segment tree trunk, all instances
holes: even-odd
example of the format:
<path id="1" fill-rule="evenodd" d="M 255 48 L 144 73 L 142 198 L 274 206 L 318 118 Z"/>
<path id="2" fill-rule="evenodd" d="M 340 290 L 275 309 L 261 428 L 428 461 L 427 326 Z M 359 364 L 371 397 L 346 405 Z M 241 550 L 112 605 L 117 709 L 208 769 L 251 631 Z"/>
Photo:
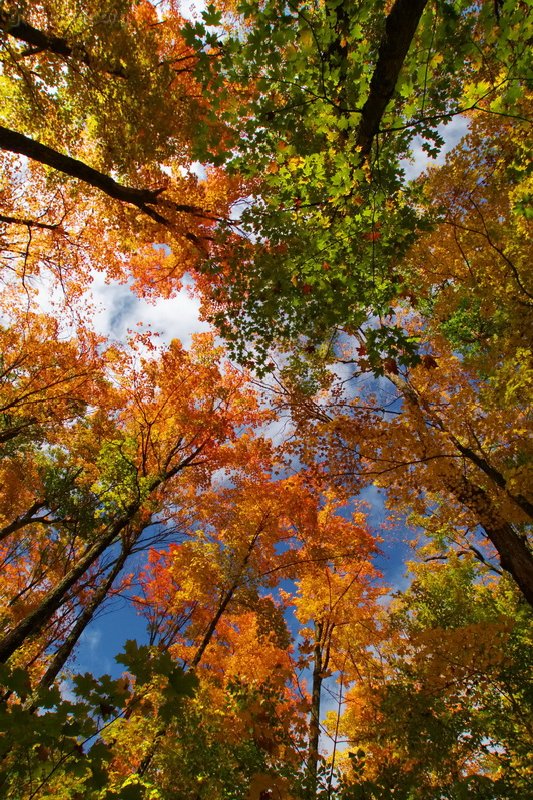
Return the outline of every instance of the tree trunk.
<path id="1" fill-rule="evenodd" d="M 501 566 L 511 575 L 528 603 L 533 607 L 533 555 L 525 539 L 519 535 L 507 521 L 503 519 L 486 491 L 474 484 L 457 469 L 456 474 L 447 481 L 447 487 L 459 502 L 473 512 L 487 536 L 498 553 Z"/>
<path id="2" fill-rule="evenodd" d="M 119 536 L 122 532 L 132 521 L 142 506 L 143 500 L 139 499 L 134 503 L 130 504 L 123 516 L 115 522 L 107 532 L 103 532 L 97 541 L 92 545 L 58 584 L 48 593 L 39 606 L 24 619 L 11 631 L 0 640 L 0 663 L 5 663 L 10 657 L 24 642 L 27 638 L 38 635 L 64 602 L 65 595 L 105 551 Z M 205 441 L 179 463 L 160 476 L 153 478 L 147 489 L 147 496 L 151 495 L 154 490 L 168 481 L 182 470 L 195 464 L 195 459 L 202 451 L 205 445 Z"/>
<path id="3" fill-rule="evenodd" d="M 307 767 L 307 800 L 315 800 L 317 794 L 318 780 L 319 743 L 320 735 L 320 709 L 323 674 L 323 624 L 315 621 L 315 638 L 312 681 L 312 694 L 309 727 L 309 737 Z"/>
<path id="4" fill-rule="evenodd" d="M 199 665 L 200 661 L 216 630 L 217 625 L 240 584 L 241 578 L 249 562 L 250 557 L 261 533 L 262 532 L 265 520 L 263 519 L 254 535 L 250 541 L 246 552 L 238 572 L 232 584 L 227 591 L 207 629 L 201 642 L 191 662 L 191 669 L 195 668 Z"/>
<path id="5" fill-rule="evenodd" d="M 97 588 L 77 619 L 75 624 L 63 643 L 56 652 L 40 682 L 40 687 L 50 687 L 70 656 L 81 635 L 92 619 L 95 613 L 107 596 L 115 580 L 124 566 L 134 542 L 127 547 L 123 546 L 120 555 L 108 575 Z"/>
<path id="6" fill-rule="evenodd" d="M 385 31 L 380 43 L 377 63 L 371 79 L 369 95 L 363 107 L 358 130 L 356 145 L 359 149 L 363 158 L 370 153 L 373 140 L 378 131 L 384 112 L 393 95 L 399 75 L 419 22 L 428 0 L 396 0 L 386 20 Z"/>
<path id="7" fill-rule="evenodd" d="M 516 495 L 510 492 L 507 487 L 507 483 L 503 475 L 491 465 L 483 458 L 470 448 L 463 445 L 454 438 L 454 444 L 464 457 L 470 460 L 492 480 L 500 489 L 504 490 L 507 495 L 528 518 L 533 523 L 533 504 L 527 498 L 522 495 Z"/>
<path id="8" fill-rule="evenodd" d="M 482 527 L 498 554 L 502 568 L 511 575 L 527 602 L 533 607 L 533 555 L 525 539 L 519 536 L 508 521 L 503 518 L 489 493 L 471 481 L 458 467 L 453 465 L 450 458 L 442 481 L 443 485 L 459 503 L 472 512 L 478 524 Z M 407 382 L 398 376 L 388 374 L 389 378 L 402 393 L 418 421 L 420 433 L 423 438 L 428 454 L 437 456 L 442 455 L 435 446 L 417 395 Z M 462 457 L 469 457 L 465 448 L 458 448 L 454 438 L 450 436 L 450 442 Z M 472 463 L 481 468 L 477 459 L 470 459 Z M 490 474 L 485 468 L 483 472 L 491 478 Z M 499 482 L 495 482 L 495 487 L 501 488 Z"/>
<path id="9" fill-rule="evenodd" d="M 39 634 L 63 603 L 67 593 L 114 541 L 130 520 L 123 518 L 95 543 L 65 576 L 45 597 L 38 607 L 25 618 L 0 640 L 0 663 L 5 663 L 10 657 L 24 642 L 29 637 L 33 637 Z"/>
<path id="10" fill-rule="evenodd" d="M 527 602 L 533 607 L 533 555 L 526 540 L 515 531 L 510 523 L 501 516 L 496 504 L 488 492 L 473 482 L 447 458 L 448 462 L 442 481 L 443 487 L 462 505 L 471 511 L 477 523 L 482 527 L 498 554 L 502 568 L 511 575 Z M 389 372 L 385 374 L 402 394 L 408 407 L 414 415 L 424 448 L 429 456 L 438 458 L 444 455 L 435 445 L 416 391 L 400 376 Z M 462 458 L 467 458 L 493 480 L 495 488 L 505 490 L 505 481 L 496 479 L 494 473 L 484 461 L 482 465 L 480 457 L 472 458 L 472 451 L 460 445 L 456 439 L 448 433 L 450 443 Z M 431 416 L 431 421 L 440 431 L 447 432 L 443 423 L 439 418 L 426 411 Z"/>

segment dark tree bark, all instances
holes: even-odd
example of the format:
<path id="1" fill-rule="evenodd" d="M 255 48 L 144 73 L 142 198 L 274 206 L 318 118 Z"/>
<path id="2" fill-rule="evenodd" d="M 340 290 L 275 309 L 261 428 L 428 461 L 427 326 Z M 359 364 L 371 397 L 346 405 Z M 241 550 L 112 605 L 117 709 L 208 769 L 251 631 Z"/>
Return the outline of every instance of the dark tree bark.
<path id="1" fill-rule="evenodd" d="M 331 639 L 335 625 L 326 621 L 315 621 L 315 638 L 313 654 L 312 691 L 309 725 L 308 750 L 306 769 L 307 777 L 306 800 L 316 800 L 318 786 L 319 745 L 320 739 L 320 711 L 322 690 L 324 675 L 329 668 Z"/>
<path id="2" fill-rule="evenodd" d="M 97 587 L 89 601 L 84 606 L 74 625 L 62 645 L 58 648 L 49 664 L 47 669 L 40 682 L 40 687 L 49 687 L 63 668 L 83 632 L 91 621 L 98 609 L 106 598 L 112 586 L 125 564 L 131 552 L 134 542 L 130 542 L 127 547 L 123 544 L 122 549 L 115 563 L 104 580 Z M 137 538 L 143 532 L 139 531 Z"/>
<path id="3" fill-rule="evenodd" d="M 62 605 L 67 594 L 75 584 L 117 538 L 139 509 L 139 504 L 130 507 L 128 514 L 113 525 L 107 533 L 103 534 L 65 576 L 45 597 L 38 607 L 20 622 L 0 640 L 0 663 L 5 663 L 16 650 L 24 643 L 27 638 L 38 635 L 55 613 Z"/>
<path id="4" fill-rule="evenodd" d="M 502 518 L 497 508 L 486 491 L 472 482 L 457 469 L 456 475 L 448 480 L 447 487 L 457 500 L 474 514 L 489 539 L 498 553 L 501 567 L 511 575 L 527 602 L 533 607 L 533 555 L 524 537 L 520 536 L 508 522 Z"/>
<path id="5" fill-rule="evenodd" d="M 2 541 L 13 533 L 29 525 L 46 521 L 47 513 L 42 516 L 34 516 L 37 512 L 46 507 L 46 501 L 36 501 L 29 509 L 7 525 L 0 529 L 0 541 Z"/>
<path id="6" fill-rule="evenodd" d="M 113 199 L 136 207 L 142 212 L 158 223 L 169 225 L 169 220 L 157 211 L 155 206 L 166 207 L 174 211 L 188 214 L 205 219 L 210 217 L 196 206 L 176 203 L 168 200 L 161 200 L 160 196 L 165 189 L 140 189 L 122 185 L 109 176 L 93 168 L 79 160 L 63 154 L 20 133 L 0 126 L 0 148 L 26 157 L 86 183 L 100 190 Z"/>
<path id="7" fill-rule="evenodd" d="M 82 44 L 73 46 L 65 38 L 50 34 L 37 29 L 19 17 L 14 17 L 4 10 L 0 10 L 0 28 L 14 38 L 31 46 L 32 50 L 27 54 L 32 54 L 45 51 L 59 56 L 65 59 L 71 58 L 93 68 L 96 64 Z M 127 72 L 120 67 L 99 64 L 98 68 L 107 74 L 124 79 L 128 77 Z"/>
<path id="8" fill-rule="evenodd" d="M 357 141 L 362 157 L 366 157 L 370 152 L 374 138 L 378 131 L 384 112 L 393 95 L 399 75 L 419 22 L 428 0 L 397 0 L 386 19 L 385 30 L 379 48 L 378 59 L 371 79 L 369 94 L 363 107 L 358 129 Z"/>
<path id="9" fill-rule="evenodd" d="M 501 515 L 497 504 L 489 493 L 466 476 L 460 468 L 452 464 L 453 455 L 443 453 L 435 447 L 428 426 L 428 419 L 416 393 L 406 380 L 395 374 L 387 371 L 386 375 L 403 396 L 407 406 L 416 418 L 423 444 L 428 456 L 432 458 L 446 457 L 448 462 L 442 482 L 443 488 L 448 491 L 457 502 L 469 510 L 476 521 L 485 532 L 498 554 L 501 567 L 511 575 L 527 602 L 533 607 L 533 554 L 525 538 L 519 535 L 508 521 Z M 507 490 L 504 478 L 485 461 L 467 447 L 459 445 L 455 437 L 449 433 L 450 445 L 456 448 L 458 458 L 466 458 L 492 480 L 496 490 Z M 446 427 L 436 415 L 427 412 L 430 417 L 429 421 L 440 430 L 446 432 Z M 523 503 L 517 502 L 517 506 L 527 513 L 527 500 L 525 507 Z M 517 498 L 506 492 L 516 503 Z"/>
<path id="10" fill-rule="evenodd" d="M 453 465 L 450 458 L 443 479 L 443 485 L 457 501 L 471 512 L 478 524 L 482 527 L 498 554 L 502 568 L 511 575 L 527 602 L 533 607 L 533 555 L 525 539 L 518 534 L 510 523 L 503 518 L 495 502 L 488 492 L 468 478 L 459 467 Z M 417 397 L 409 385 L 400 377 L 388 374 L 389 378 L 402 392 L 409 406 L 418 418 L 422 435 L 426 429 L 427 423 Z M 429 431 L 425 439 L 429 453 L 438 457 L 444 454 L 435 451 Z M 457 454 L 463 457 L 467 457 L 466 448 L 457 448 Z M 477 459 L 472 459 L 472 463 L 481 468 Z M 496 488 L 502 488 L 499 481 L 494 481 Z M 482 471 L 490 477 L 490 473 L 486 469 Z"/>
<path id="11" fill-rule="evenodd" d="M 63 604 L 68 592 L 73 588 L 76 583 L 108 548 L 115 542 L 128 525 L 132 523 L 137 513 L 142 507 L 142 501 L 138 500 L 130 505 L 125 512 L 108 530 L 104 531 L 94 543 L 78 560 L 72 568 L 65 576 L 44 598 L 38 607 L 21 621 L 0 640 L 0 663 L 5 663 L 10 657 L 27 639 L 38 635 L 52 618 L 56 612 Z M 160 486 L 165 483 L 185 468 L 193 465 L 197 456 L 201 453 L 204 445 L 199 445 L 191 454 L 174 467 L 162 475 L 153 479 L 148 489 L 148 496 Z"/>
<path id="12" fill-rule="evenodd" d="M 18 425 L 5 428 L 2 430 L 0 430 L 0 444 L 5 443 L 17 437 L 23 431 L 33 426 L 37 422 L 37 418 L 30 418 L 30 419 Z"/>
<path id="13" fill-rule="evenodd" d="M 503 475 L 491 465 L 483 458 L 470 448 L 463 445 L 458 441 L 454 439 L 454 444 L 462 455 L 471 461 L 491 479 L 500 489 L 504 490 L 507 495 L 533 523 L 533 504 L 527 498 L 520 494 L 516 495 L 510 492 L 507 487 L 507 483 Z"/>
<path id="14" fill-rule="evenodd" d="M 313 655 L 312 692 L 309 726 L 308 754 L 307 759 L 307 800 L 315 800 L 317 792 L 318 776 L 319 743 L 320 735 L 320 708 L 324 665 L 323 660 L 323 624 L 315 621 L 315 641 Z"/>
<path id="15" fill-rule="evenodd" d="M 222 599 L 217 609 L 191 662 L 190 669 L 195 669 L 199 664 L 216 630 L 217 626 L 227 607 L 233 598 L 235 593 L 241 584 L 241 580 L 256 544 L 264 528 L 265 519 L 263 519 L 250 541 L 246 552 L 238 572 L 235 578 Z"/>
<path id="16" fill-rule="evenodd" d="M 14 217 L 2 214 L 0 214 L 0 223 L 20 225 L 27 227 L 32 227 L 41 229 L 54 230 L 58 228 L 58 224 L 50 224 L 31 219 Z"/>

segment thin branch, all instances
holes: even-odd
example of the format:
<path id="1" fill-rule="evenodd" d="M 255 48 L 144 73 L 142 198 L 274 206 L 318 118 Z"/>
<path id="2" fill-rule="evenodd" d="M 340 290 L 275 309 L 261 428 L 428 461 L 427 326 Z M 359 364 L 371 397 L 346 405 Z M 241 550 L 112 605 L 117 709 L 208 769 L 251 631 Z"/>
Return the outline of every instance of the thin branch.
<path id="1" fill-rule="evenodd" d="M 2 214 L 0 214 L 0 222 L 8 224 L 13 224 L 22 225 L 28 227 L 33 227 L 41 229 L 55 230 L 60 226 L 57 224 L 52 224 L 44 223 L 34 220 L 22 218 L 14 217 Z"/>

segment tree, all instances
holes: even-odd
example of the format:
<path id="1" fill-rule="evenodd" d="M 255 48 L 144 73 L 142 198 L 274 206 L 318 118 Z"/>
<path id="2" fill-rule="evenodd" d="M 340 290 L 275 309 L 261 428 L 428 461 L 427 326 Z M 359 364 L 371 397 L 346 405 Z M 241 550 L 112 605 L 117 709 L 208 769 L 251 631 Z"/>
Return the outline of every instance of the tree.
<path id="1" fill-rule="evenodd" d="M 190 169 L 196 158 L 204 159 L 207 143 L 220 143 L 223 149 L 224 132 L 202 98 L 192 70 L 200 55 L 183 38 L 183 20 L 173 2 L 160 14 L 151 3 L 111 2 L 102 4 L 85 2 L 67 7 L 56 2 L 3 4 L 0 20 L 2 31 L 3 94 L 6 100 L 0 121 L 0 147 L 3 152 L 0 228 L 3 252 L 10 269 L 10 288 L 22 288 L 33 301 L 37 276 L 48 273 L 69 304 L 86 288 L 92 269 L 103 270 L 113 279 L 137 279 L 140 294 L 171 294 L 180 288 L 179 279 L 203 255 L 217 218 L 227 216 L 233 189 L 214 167 L 201 182 Z M 153 244 L 172 244 L 172 252 L 154 248 Z M 139 242 L 144 256 L 139 258 Z"/>
<path id="2" fill-rule="evenodd" d="M 324 461 L 333 479 L 357 489 L 371 482 L 387 489 L 389 506 L 397 513 L 415 512 L 448 524 L 451 530 L 471 532 L 474 544 L 477 530 L 487 537 L 498 555 L 502 567 L 510 572 L 528 602 L 532 602 L 533 563 L 528 538 L 531 523 L 530 496 L 526 488 L 530 447 L 523 433 L 527 427 L 526 415 L 517 407 L 503 408 L 485 401 L 490 395 L 490 383 L 473 377 L 442 339 L 432 342 L 434 356 L 427 354 L 418 367 L 384 373 L 390 385 L 377 393 L 357 372 L 358 357 L 343 359 L 353 365 L 352 384 L 345 393 L 332 393 L 331 401 L 313 405 L 307 397 L 292 396 L 290 403 L 303 405 L 299 412 L 299 450 L 311 463 L 317 456 Z M 522 465 L 515 471 L 515 460 Z"/>
<path id="3" fill-rule="evenodd" d="M 337 358 L 361 386 L 347 392 L 333 389 L 331 409 L 324 400 L 315 405 L 304 392 L 299 394 L 297 417 L 304 432 L 314 419 L 331 445 L 330 460 L 345 482 L 351 471 L 355 480 L 371 479 L 390 489 L 390 501 L 397 510 L 422 510 L 435 516 L 434 501 L 453 531 L 460 523 L 470 528 L 481 526 L 497 552 L 503 567 L 510 572 L 530 604 L 533 598 L 533 564 L 528 536 L 533 516 L 530 480 L 529 404 L 527 398 L 530 374 L 531 303 L 527 287 L 527 222 L 519 206 L 526 188 L 517 169 L 516 124 L 475 119 L 470 133 L 439 170 L 432 173 L 425 189 L 440 207 L 441 221 L 436 230 L 420 237 L 404 260 L 407 307 L 397 311 L 396 319 L 420 350 L 417 366 L 400 347 L 394 357 L 383 346 L 375 326 L 361 327 L 352 340 L 342 338 L 307 358 L 312 368 Z M 371 371 L 387 378 L 390 392 L 369 385 L 364 373 Z M 304 434 L 311 445 L 317 438 Z"/>
<path id="4" fill-rule="evenodd" d="M 115 349 L 107 354 L 108 373 L 105 377 L 117 386 L 116 405 L 110 409 L 98 408 L 84 415 L 77 425 L 65 427 L 68 438 L 41 458 L 46 480 L 57 497 L 58 508 L 53 508 L 54 497 L 34 486 L 29 510 L 19 515 L 20 528 L 9 532 L 20 543 L 24 525 L 36 525 L 30 509 L 47 509 L 44 521 L 50 532 L 51 548 L 62 551 L 68 541 L 62 578 L 53 586 L 43 574 L 25 589 L 43 593 L 32 611 L 10 621 L 0 646 L 3 661 L 8 658 L 30 638 L 40 633 L 106 551 L 118 542 L 126 553 L 130 553 L 147 527 L 159 521 L 158 516 L 164 508 L 176 507 L 175 515 L 179 518 L 180 485 L 188 482 L 185 473 L 195 482 L 205 482 L 213 471 L 231 463 L 231 443 L 236 429 L 261 418 L 253 393 L 244 388 L 242 376 L 228 368 L 223 374 L 217 366 L 218 355 L 208 339 L 200 338 L 194 351 L 189 356 L 176 341 L 156 358 Z M 28 554 L 14 552 L 15 565 L 23 563 Z"/>
<path id="5" fill-rule="evenodd" d="M 333 763 L 327 777 L 321 767 L 320 744 L 322 728 L 321 721 L 321 707 L 326 682 L 330 676 L 336 676 L 342 694 L 346 676 L 345 665 L 349 659 L 355 671 L 360 660 L 365 660 L 367 649 L 375 644 L 377 634 L 373 622 L 377 611 L 375 603 L 380 591 L 372 585 L 377 576 L 370 559 L 376 551 L 375 539 L 367 530 L 363 513 L 356 511 L 347 519 L 340 515 L 341 505 L 331 491 L 317 512 L 315 525 L 297 524 L 297 533 L 303 544 L 295 570 L 296 580 L 292 602 L 296 618 L 303 626 L 298 633 L 301 638 L 297 663 L 299 669 L 309 669 L 311 686 L 308 743 L 303 795 L 307 798 L 316 798 L 320 788 L 327 789 L 328 795 L 332 792 Z"/>
<path id="6" fill-rule="evenodd" d="M 209 6 L 194 20 L 184 20 L 176 1 L 6 2 L 0 9 L 2 179 L 0 185 L 1 316 L 0 401 L 0 600 L 0 795 L 25 800 L 51 797 L 96 800 L 387 798 L 523 797 L 530 789 L 530 608 L 533 598 L 531 463 L 529 391 L 532 287 L 528 283 L 527 3 L 388 0 L 384 2 L 227 2 Z M 148 299 L 171 296 L 190 272 L 202 297 L 204 316 L 216 322 L 230 349 L 256 376 L 229 363 L 213 335 L 197 337 L 189 352 L 176 341 L 159 348 L 146 333 L 115 343 L 93 332 L 87 290 L 96 269 Z M 88 624 L 119 593 L 148 620 L 147 644 L 129 641 L 116 661 L 127 671 L 120 677 L 77 675 L 73 652 Z M 368 527 L 357 494 L 372 485 L 382 490 L 394 524 L 410 525 L 416 557 L 406 589 L 388 598 L 373 563 L 379 537 Z M 469 133 L 439 167 L 406 184 L 402 167 L 415 141 L 435 156 L 443 145 L 441 123 L 460 118 Z M 282 446 L 269 438 L 283 420 Z M 326 756 L 322 737 L 330 734 L 334 750 Z"/>
<path id="7" fill-rule="evenodd" d="M 272 482 L 264 472 L 234 480 L 230 488 L 222 486 L 199 496 L 196 506 L 201 526 L 188 542 L 150 555 L 150 567 L 142 578 L 144 590 L 139 602 L 150 623 L 151 637 L 199 677 L 204 726 L 212 725 L 207 709 L 211 704 L 232 732 L 225 731 L 231 744 L 248 739 L 256 760 L 251 792 L 276 791 L 280 775 L 292 780 L 293 790 L 314 798 L 318 785 L 321 686 L 330 673 L 341 672 L 347 645 L 354 663 L 374 641 L 372 618 L 373 602 L 380 591 L 371 586 L 376 575 L 369 560 L 376 547 L 359 511 L 348 520 L 341 515 L 342 503 L 327 491 L 323 497 L 305 474 Z M 145 776 L 156 776 L 171 751 L 180 756 L 179 775 L 190 774 L 186 756 L 193 744 L 176 745 L 174 732 L 163 725 L 138 770 Z M 312 653 L 312 696 L 299 696 L 300 679 L 294 679 L 289 647 L 290 637 L 284 619 L 291 608 L 304 627 L 300 630 L 295 654 L 296 676 L 309 667 Z M 203 738 L 202 774 L 221 746 L 214 728 L 215 742 Z M 209 793 L 216 795 L 218 766 L 210 767 Z M 303 748 L 307 751 L 306 776 L 297 776 Z M 236 749 L 228 750 L 226 769 L 238 757 Z M 309 620 L 322 634 L 314 642 Z M 305 722 L 303 711 L 309 712 L 309 724 Z"/>
<path id="8" fill-rule="evenodd" d="M 401 797 L 521 797 L 530 790 L 528 743 L 531 737 L 530 681 L 526 674 L 531 656 L 528 643 L 531 615 L 507 580 L 495 581 L 472 555 L 414 564 L 411 587 L 396 597 L 386 624 L 388 632 L 371 669 L 347 694 L 346 711 L 339 727 L 349 742 L 345 763 L 348 786 L 343 797 L 356 797 L 356 786 L 370 798 Z"/>
<path id="9" fill-rule="evenodd" d="M 214 797 L 229 788 L 237 796 L 245 796 L 251 782 L 267 775 L 273 786 L 284 773 L 287 779 L 297 771 L 297 715 L 294 694 L 289 690 L 292 669 L 288 651 L 290 638 L 283 617 L 283 607 L 266 592 L 277 587 L 284 574 L 283 563 L 290 555 L 276 550 L 292 537 L 286 516 L 306 499 L 302 485 L 293 479 L 274 481 L 264 472 L 266 455 L 271 462 L 272 455 L 264 452 L 254 459 L 253 450 L 241 474 L 235 473 L 229 486 L 223 483 L 200 493 L 194 502 L 197 528 L 186 542 L 150 554 L 149 568 L 141 575 L 142 595 L 137 601 L 149 621 L 151 640 L 198 677 L 198 694 L 188 708 L 186 722 L 177 733 L 153 710 L 154 727 L 141 755 L 128 749 L 125 768 L 136 762 L 138 774 L 171 791 L 189 792 L 193 798 L 201 781 L 202 790 Z M 128 722 L 128 728 L 146 724 L 147 709 L 139 706 Z M 136 737 L 128 731 L 124 735 L 132 742 Z"/>
<path id="10" fill-rule="evenodd" d="M 387 316 L 402 290 L 403 257 L 417 236 L 431 224 L 435 214 L 417 185 L 405 185 L 401 160 L 408 157 L 416 135 L 422 138 L 426 150 L 435 156 L 443 143 L 439 125 L 467 112 L 480 116 L 501 115 L 519 128 L 527 118 L 523 30 L 526 8 L 505 2 L 497 11 L 489 3 L 364 3 L 353 6 L 344 3 L 284 4 L 273 0 L 262 5 L 237 3 L 239 29 L 224 42 L 225 63 L 232 94 L 240 86 L 242 102 L 234 111 L 220 108 L 238 135 L 232 166 L 255 181 L 241 218 L 241 236 L 229 232 L 214 249 L 202 288 L 212 300 L 211 314 L 242 359 L 254 344 L 259 362 L 264 365 L 268 349 L 279 337 L 291 341 L 302 335 L 314 346 L 329 338 L 332 327 L 352 332 L 372 314 L 382 322 L 381 343 L 391 353 L 400 347 L 412 357 L 415 348 Z"/>

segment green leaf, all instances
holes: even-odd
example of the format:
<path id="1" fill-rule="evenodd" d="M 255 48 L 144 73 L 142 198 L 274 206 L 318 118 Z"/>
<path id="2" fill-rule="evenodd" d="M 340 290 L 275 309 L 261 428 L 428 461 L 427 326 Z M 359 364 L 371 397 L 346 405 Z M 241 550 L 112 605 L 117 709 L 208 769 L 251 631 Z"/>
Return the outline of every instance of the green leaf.
<path id="1" fill-rule="evenodd" d="M 221 24 L 222 18 L 222 12 L 216 9 L 216 7 L 211 3 L 202 13 L 202 18 L 206 26 L 217 26 Z"/>

